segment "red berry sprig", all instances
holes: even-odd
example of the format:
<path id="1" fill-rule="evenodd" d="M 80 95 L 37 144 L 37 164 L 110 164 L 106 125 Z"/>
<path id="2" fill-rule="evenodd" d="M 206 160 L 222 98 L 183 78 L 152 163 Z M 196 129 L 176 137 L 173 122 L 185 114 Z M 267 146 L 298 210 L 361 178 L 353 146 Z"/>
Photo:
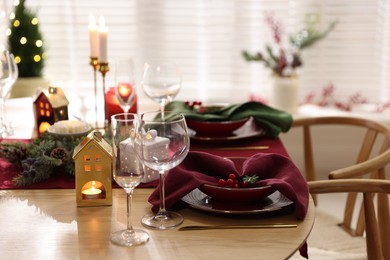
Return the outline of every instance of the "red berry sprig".
<path id="1" fill-rule="evenodd" d="M 239 181 L 234 173 L 230 173 L 228 176 L 228 179 L 222 179 L 222 178 L 218 180 L 218 186 L 222 187 L 235 188 L 246 188 L 252 184 L 253 184 L 258 181 L 258 176 L 254 175 L 255 176 L 244 176 L 242 180 L 243 181 Z"/>
<path id="2" fill-rule="evenodd" d="M 222 108 L 224 107 L 220 106 L 209 106 L 203 105 L 201 101 L 195 101 L 191 102 L 187 100 L 187 101 L 184 102 L 189 108 L 194 110 L 198 113 L 203 114 L 208 113 L 212 113 L 221 109 Z"/>

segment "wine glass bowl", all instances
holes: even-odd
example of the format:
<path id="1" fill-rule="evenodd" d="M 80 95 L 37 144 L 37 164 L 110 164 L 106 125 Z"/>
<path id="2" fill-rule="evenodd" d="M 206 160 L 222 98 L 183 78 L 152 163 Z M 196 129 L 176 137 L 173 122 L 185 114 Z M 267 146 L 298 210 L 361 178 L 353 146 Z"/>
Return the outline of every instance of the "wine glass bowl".
<path id="1" fill-rule="evenodd" d="M 136 91 L 135 84 L 136 86 L 135 67 L 132 59 L 120 59 L 115 62 L 115 93 L 119 101 L 120 106 L 125 113 L 129 112 L 129 110 L 133 104 L 136 95 Z"/>
<path id="2" fill-rule="evenodd" d="M 160 196 L 159 212 L 155 214 L 148 214 L 142 218 L 142 225 L 157 229 L 168 229 L 173 228 L 179 225 L 183 222 L 182 216 L 175 212 L 165 210 L 165 176 L 168 171 L 181 163 L 187 155 L 189 150 L 189 138 L 188 129 L 183 115 L 168 111 L 162 112 L 152 112 L 141 114 L 140 124 L 137 132 L 138 136 L 139 148 L 138 150 L 140 158 L 145 166 L 159 172 L 160 176 L 160 184 L 159 188 Z"/>
<path id="3" fill-rule="evenodd" d="M 0 53 L 0 113 L 0 136 L 4 138 L 12 134 L 12 130 L 7 125 L 5 117 L 5 102 L 15 82 L 18 77 L 18 68 L 13 55 L 9 51 L 5 50 Z"/>
<path id="4" fill-rule="evenodd" d="M 144 172 L 142 164 L 135 150 L 135 139 L 136 127 L 139 120 L 137 114 L 127 113 L 113 115 L 111 119 L 113 162 L 113 178 L 117 184 L 125 190 L 127 199 L 127 229 L 117 231 L 111 234 L 111 241 L 115 244 L 125 246 L 133 246 L 146 243 L 149 239 L 149 235 L 144 230 L 138 229 L 134 229 L 131 223 L 131 202 L 133 190 L 140 184 L 144 175 Z"/>
<path id="5" fill-rule="evenodd" d="M 181 77 L 181 73 L 177 65 L 173 63 L 165 63 L 157 64 L 145 63 L 141 85 L 143 90 L 145 94 L 155 102 L 159 103 L 161 111 L 165 111 L 164 110 L 165 105 L 172 101 L 180 91 L 182 78 Z"/>

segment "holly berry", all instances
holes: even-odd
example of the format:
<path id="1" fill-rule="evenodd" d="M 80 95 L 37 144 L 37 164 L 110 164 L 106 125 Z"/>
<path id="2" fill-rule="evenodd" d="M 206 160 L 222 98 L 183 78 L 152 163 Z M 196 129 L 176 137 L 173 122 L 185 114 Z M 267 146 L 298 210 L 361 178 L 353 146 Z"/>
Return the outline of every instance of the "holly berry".
<path id="1" fill-rule="evenodd" d="M 233 187 L 234 183 L 233 179 L 227 179 L 226 181 L 226 185 L 229 187 Z"/>
<path id="2" fill-rule="evenodd" d="M 234 173 L 230 173 L 228 176 L 228 179 L 222 179 L 222 178 L 218 180 L 218 186 L 222 187 L 237 188 L 243 188 L 252 187 L 250 186 L 258 181 L 258 175 L 248 176 L 247 175 L 242 178 L 242 181 L 240 181 Z"/>
<path id="3" fill-rule="evenodd" d="M 223 179 L 219 179 L 218 184 L 220 187 L 225 187 L 226 185 L 226 181 Z"/>

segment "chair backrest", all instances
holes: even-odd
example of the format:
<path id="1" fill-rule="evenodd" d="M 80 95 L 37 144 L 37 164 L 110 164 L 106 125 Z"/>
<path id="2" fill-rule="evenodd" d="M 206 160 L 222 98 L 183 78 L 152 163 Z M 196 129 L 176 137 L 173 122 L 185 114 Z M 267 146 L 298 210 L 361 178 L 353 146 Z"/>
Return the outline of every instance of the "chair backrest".
<path id="1" fill-rule="evenodd" d="M 319 117 L 299 118 L 294 120 L 293 125 L 294 128 L 302 128 L 303 138 L 304 173 L 307 181 L 312 181 L 317 180 L 313 146 L 312 129 L 316 126 L 342 126 L 361 129 L 365 130 L 365 134 L 362 140 L 355 141 L 361 144 L 360 149 L 357 154 L 356 162 L 349 167 L 334 170 L 329 173 L 329 179 L 355 178 L 360 177 L 379 179 L 386 179 L 385 167 L 380 169 L 372 170 L 365 169 L 370 165 L 371 160 L 382 160 L 386 163 L 390 157 L 385 153 L 390 153 L 390 128 L 385 125 L 375 121 L 361 118 L 340 116 L 324 117 Z M 357 193 L 350 193 L 347 198 L 343 222 L 341 226 L 352 235 L 363 236 L 365 228 L 363 207 L 360 208 L 355 226 L 353 228 L 353 218 L 357 203 Z M 317 200 L 314 194 L 314 200 L 317 204 Z M 378 146 L 379 141 L 379 149 L 373 149 Z M 367 162 L 369 164 L 361 164 Z M 338 152 L 334 151 L 335 155 Z M 343 156 L 342 154 L 337 156 Z"/>
<path id="2" fill-rule="evenodd" d="M 388 246 L 390 239 L 390 220 L 388 195 L 390 192 L 390 180 L 364 179 L 341 179 L 339 180 L 324 180 L 308 182 L 309 188 L 311 194 L 343 192 L 363 193 L 363 205 L 366 230 L 366 234 L 367 256 L 368 260 L 374 260 L 381 259 L 390 260 L 390 247 Z M 372 197 L 376 194 L 381 201 L 380 207 L 378 206 L 376 211 Z"/>

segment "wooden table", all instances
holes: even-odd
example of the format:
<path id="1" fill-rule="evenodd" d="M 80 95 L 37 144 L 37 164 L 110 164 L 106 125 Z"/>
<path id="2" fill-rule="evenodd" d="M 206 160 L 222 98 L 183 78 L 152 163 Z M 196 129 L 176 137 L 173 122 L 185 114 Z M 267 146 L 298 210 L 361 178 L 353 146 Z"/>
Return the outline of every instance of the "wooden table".
<path id="1" fill-rule="evenodd" d="M 188 207 L 184 207 L 178 211 L 186 218 L 182 225 L 193 225 L 241 223 L 273 223 L 278 222 L 299 224 L 297 228 L 236 230 L 179 231 L 175 229 L 165 231 L 146 229 L 150 235 L 150 240 L 147 244 L 131 248 L 116 246 L 110 242 L 110 233 L 125 227 L 126 219 L 126 203 L 124 191 L 120 189 L 113 189 L 113 205 L 100 207 L 76 207 L 75 189 L 48 189 L 44 190 L 0 190 L 0 259 L 148 259 L 286 259 L 299 249 L 311 231 L 314 221 L 315 208 L 311 200 L 305 220 L 299 221 L 291 214 L 274 217 L 261 217 L 241 218 L 208 214 Z M 143 228 L 140 222 L 141 217 L 150 210 L 150 205 L 146 200 L 153 189 L 139 188 L 135 190 L 133 202 L 133 226 Z"/>

